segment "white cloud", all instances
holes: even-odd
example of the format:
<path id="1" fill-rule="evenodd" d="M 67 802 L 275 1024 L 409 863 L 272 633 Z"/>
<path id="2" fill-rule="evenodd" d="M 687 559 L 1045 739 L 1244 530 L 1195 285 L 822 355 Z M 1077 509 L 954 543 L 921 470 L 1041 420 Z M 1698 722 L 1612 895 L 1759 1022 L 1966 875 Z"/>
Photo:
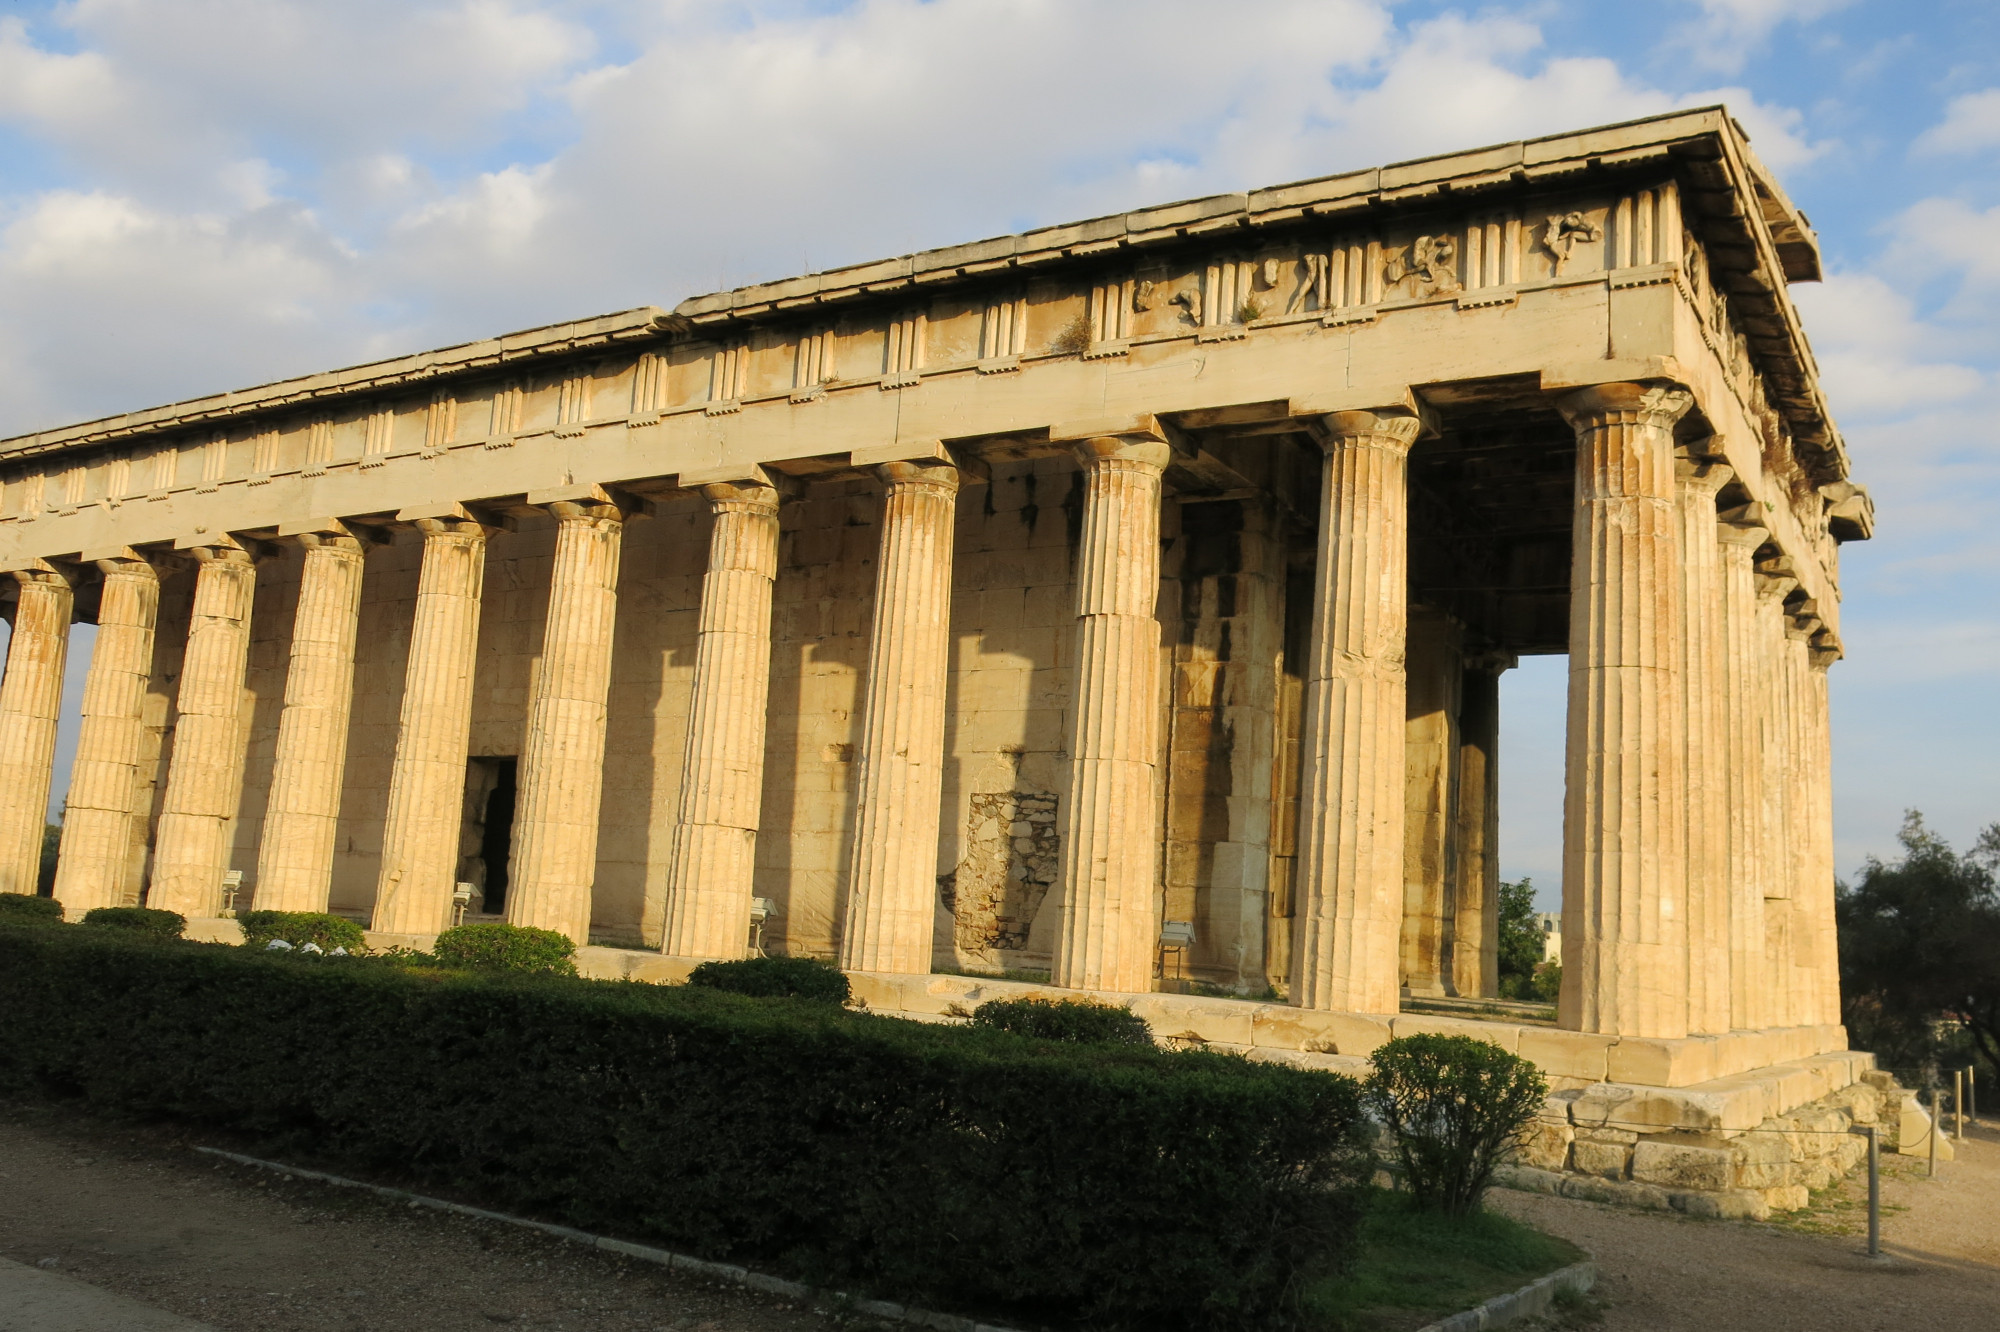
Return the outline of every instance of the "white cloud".
<path id="1" fill-rule="evenodd" d="M 2000 87 L 1956 97 L 1950 102 L 1943 120 L 1919 136 L 1914 145 L 1915 150 L 1924 153 L 1965 153 L 2000 146 Z"/>
<path id="2" fill-rule="evenodd" d="M 19 23 L 0 28 L 0 113 L 64 156 L 92 187 L 13 199 L 17 222 L 0 240 L 0 340 L 34 344 L 0 375 L 0 431 L 207 390 L 253 377 L 635 304 L 1196 194 L 1232 190 L 1715 101 L 1725 94 L 1672 95 L 1632 78 L 1610 59 L 1545 56 L 1535 24 L 1503 15 L 1447 16 L 1400 29 L 1381 0 L 1259 0 L 1220 13 L 1204 0 L 1153 0 L 1138 23 L 1130 0 L 861 0 L 839 11 L 728 9 L 699 3 L 576 11 L 495 0 L 315 5 L 299 0 L 81 0 L 60 12 L 81 53 L 42 50 Z M 108 374 L 87 355 L 77 312 L 117 308 L 126 325 L 186 330 L 171 349 Z M 1797 114 L 1726 93 L 1776 166 L 1813 156 Z M 78 197 L 127 210 L 121 226 L 77 228 L 57 269 L 35 266 Z M 573 14 L 626 23 L 616 62 L 589 59 L 594 40 Z"/>
<path id="3" fill-rule="evenodd" d="M 1918 318 L 1911 295 L 1877 274 L 1833 273 L 1822 283 L 1793 288 L 1793 295 L 1812 334 L 1824 389 L 1837 415 L 1871 417 L 1960 400 L 1980 390 L 1987 381 L 1982 371 L 1946 358 L 1951 341 L 1942 330 Z"/>
<path id="4" fill-rule="evenodd" d="M 1788 22 L 1810 23 L 1853 4 L 1856 0 L 1697 0 L 1700 16 L 1679 34 L 1679 44 L 1708 67 L 1729 71 L 1739 70 L 1749 55 L 1761 47 L 1778 27 Z"/>

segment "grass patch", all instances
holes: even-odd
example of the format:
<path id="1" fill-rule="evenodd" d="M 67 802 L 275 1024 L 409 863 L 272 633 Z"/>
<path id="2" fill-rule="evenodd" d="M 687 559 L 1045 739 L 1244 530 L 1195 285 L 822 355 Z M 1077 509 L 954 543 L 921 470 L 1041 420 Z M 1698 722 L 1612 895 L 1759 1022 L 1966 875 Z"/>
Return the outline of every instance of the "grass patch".
<path id="1" fill-rule="evenodd" d="M 1378 1189 L 1365 1196 L 1359 1257 L 1347 1275 L 1319 1282 L 1305 1292 L 1306 1307 L 1318 1325 L 1337 1332 L 1401 1332 L 1464 1309 L 1583 1258 L 1577 1247 L 1491 1210 L 1458 1219 L 1416 1209 L 1407 1195 Z"/>

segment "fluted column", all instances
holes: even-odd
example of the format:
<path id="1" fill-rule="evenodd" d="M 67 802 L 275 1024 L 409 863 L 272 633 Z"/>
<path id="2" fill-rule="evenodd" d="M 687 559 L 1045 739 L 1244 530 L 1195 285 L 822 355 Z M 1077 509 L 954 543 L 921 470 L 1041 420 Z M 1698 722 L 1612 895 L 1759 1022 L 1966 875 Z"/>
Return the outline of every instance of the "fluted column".
<path id="1" fill-rule="evenodd" d="M 436 934 L 449 926 L 458 861 L 488 526 L 468 513 L 414 520 L 423 537 L 423 552 L 388 805 L 372 927 L 383 932 Z"/>
<path id="2" fill-rule="evenodd" d="M 1764 722 L 1755 553 L 1770 535 L 1765 528 L 1734 523 L 1720 527 L 1722 621 L 1725 640 L 1725 772 L 1728 792 L 1726 834 L 1730 924 L 1729 942 L 1731 1026 L 1740 1030 L 1768 1026 L 1768 967 L 1765 956 L 1764 888 L 1765 866 L 1763 758 L 1759 732 Z"/>
<path id="3" fill-rule="evenodd" d="M 1683 623 L 1681 645 L 1684 715 L 1682 745 L 1688 795 L 1686 826 L 1688 975 L 1688 1030 L 1694 1034 L 1717 1034 L 1731 1030 L 1731 908 L 1729 870 L 1725 652 L 1721 555 L 1716 495 L 1734 472 L 1722 464 L 1683 461 L 1676 468 Z"/>
<path id="4" fill-rule="evenodd" d="M 1059 986 L 1127 992 L 1151 990 L 1160 923 L 1156 877 L 1160 812 L 1157 796 L 1160 631 L 1158 623 L 1160 486 L 1170 448 L 1157 435 L 1122 434 L 1083 439 L 1075 447 L 1084 475 L 1084 506 L 1077 576 L 1076 663 L 1070 734 L 1070 793 L 1062 815 L 1062 909 L 1051 978 Z"/>
<path id="5" fill-rule="evenodd" d="M 1293 1002 L 1305 1008 L 1392 1014 L 1400 1008 L 1399 959 L 1405 851 L 1405 742 L 1408 521 L 1407 458 L 1421 427 L 1417 416 L 1386 411 L 1337 412 L 1323 418 L 1325 457 L 1321 480 L 1319 545 L 1301 742 L 1305 763 L 1296 894 Z"/>
<path id="6" fill-rule="evenodd" d="M 857 786 L 858 799 L 840 963 L 848 970 L 924 974 L 931 969 L 947 684 L 953 543 L 958 472 L 954 466 L 895 461 L 876 469 L 885 489 Z"/>
<path id="7" fill-rule="evenodd" d="M 592 488 L 593 493 L 556 500 L 545 505 L 558 522 L 542 652 L 524 735 L 506 909 L 508 923 L 557 931 L 579 944 L 587 943 L 595 875 L 608 698 L 617 610 L 617 584 L 625 513 L 605 492 Z"/>
<path id="8" fill-rule="evenodd" d="M 96 638 L 82 699 L 80 726 L 67 799 L 54 894 L 72 919 L 93 908 L 124 905 L 134 840 L 133 829 L 146 736 L 144 707 L 152 666 L 160 588 L 158 569 L 143 555 L 128 550 L 94 561 L 102 576 Z"/>
<path id="9" fill-rule="evenodd" d="M 1573 535 L 1565 817 L 1562 1027 L 1640 1037 L 1678 1038 L 1687 1035 L 1686 785 L 1682 749 L 1684 700 L 1680 666 L 1682 617 L 1673 425 L 1693 401 L 1684 390 L 1638 383 L 1614 383 L 1578 390 L 1557 401 L 1577 435 L 1576 506 Z"/>
<path id="10" fill-rule="evenodd" d="M 1795 942 L 1789 836 L 1789 808 L 1791 792 L 1788 701 L 1784 687 L 1785 623 L 1784 602 L 1796 585 L 1795 578 L 1760 569 L 1757 585 L 1757 687 L 1762 710 L 1758 736 L 1763 798 L 1761 813 L 1764 913 L 1763 1026 L 1787 1026 L 1795 1024 L 1791 978 Z"/>
<path id="11" fill-rule="evenodd" d="M 36 894 L 52 777 L 56 726 L 61 702 L 69 631 L 73 613 L 73 592 L 67 576 L 44 563 L 37 568 L 13 571 L 19 587 L 4 679 L 0 679 L 0 891 L 31 895 Z"/>
<path id="12" fill-rule="evenodd" d="M 229 858 L 228 834 L 240 793 L 246 745 L 242 713 L 255 584 L 253 552 L 226 538 L 192 550 L 198 570 L 188 639 L 180 679 L 166 792 L 155 836 L 154 865 L 146 904 L 190 916 L 214 916 L 221 908 L 221 883 Z"/>
<path id="13" fill-rule="evenodd" d="M 1824 946 L 1820 936 L 1821 921 L 1817 909 L 1817 859 L 1814 846 L 1814 746 L 1810 738 L 1809 699 L 1811 673 L 1809 631 L 1795 619 L 1786 620 L 1782 664 L 1788 724 L 1784 736 L 1789 783 L 1786 834 L 1793 920 L 1790 1020 L 1793 1025 L 1816 1023 L 1821 1008 L 1819 961 Z"/>
<path id="14" fill-rule="evenodd" d="M 1510 654 L 1488 653 L 1467 662 L 1461 689 L 1460 736 L 1458 771 L 1455 944 L 1453 960 L 1455 992 L 1462 997 L 1495 997 L 1498 993 L 1499 858 L 1498 799 L 1499 697 L 1500 674 L 1516 662 Z"/>
<path id="15" fill-rule="evenodd" d="M 304 550 L 282 709 L 253 899 L 258 909 L 321 912 L 327 911 L 348 744 L 359 615 L 367 543 L 344 525 L 329 519 L 309 530 L 285 532 L 297 538 Z"/>
<path id="16" fill-rule="evenodd" d="M 662 951 L 669 955 L 733 959 L 746 953 L 761 803 L 770 660 L 773 591 L 778 559 L 780 493 L 769 484 L 747 480 L 704 487 L 714 518 L 701 603 L 695 669 L 673 853 L 669 867 Z"/>
<path id="17" fill-rule="evenodd" d="M 1810 780 L 1807 794 L 1811 804 L 1811 862 L 1813 869 L 1808 900 L 1817 919 L 1819 947 L 1816 957 L 1816 996 L 1819 1007 L 1811 1020 L 1823 1024 L 1838 1024 L 1843 1020 L 1839 976 L 1839 948 L 1835 910 L 1836 859 L 1834 855 L 1828 669 L 1840 654 L 1836 647 L 1815 642 L 1812 650 L 1805 702 L 1808 724 Z"/>

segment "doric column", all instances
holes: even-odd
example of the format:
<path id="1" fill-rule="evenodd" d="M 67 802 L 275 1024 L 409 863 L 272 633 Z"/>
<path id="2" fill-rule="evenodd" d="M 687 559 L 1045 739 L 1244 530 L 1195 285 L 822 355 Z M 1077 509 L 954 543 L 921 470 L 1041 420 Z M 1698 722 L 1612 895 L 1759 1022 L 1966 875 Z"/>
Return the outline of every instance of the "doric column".
<path id="1" fill-rule="evenodd" d="M 714 517 L 701 603 L 695 669 L 673 854 L 668 873 L 663 950 L 667 955 L 732 959 L 746 953 L 761 803 L 770 661 L 773 590 L 778 561 L 780 493 L 764 481 L 746 480 L 703 487 Z"/>
<path id="2" fill-rule="evenodd" d="M 508 923 L 557 931 L 579 944 L 587 943 L 595 875 L 608 697 L 617 613 L 617 585 L 625 512 L 604 490 L 592 487 L 558 496 L 529 495 L 558 520 L 541 660 L 535 677 L 519 769 L 520 792 L 514 826 L 506 912 Z"/>
<path id="3" fill-rule="evenodd" d="M 1722 571 L 1716 495 L 1734 471 L 1718 462 L 1681 461 L 1677 466 L 1682 607 L 1683 763 L 1687 784 L 1686 841 L 1689 1033 L 1716 1034 L 1731 1030 L 1731 911 L 1728 826 L 1728 769 Z"/>
<path id="4" fill-rule="evenodd" d="M 1404 892 L 1401 931 L 1402 987 L 1413 996 L 1455 995 L 1457 806 L 1463 674 L 1462 627 L 1448 614 L 1420 606 L 1411 612 L 1405 642 L 1405 809 Z"/>
<path id="5" fill-rule="evenodd" d="M 1805 699 L 1809 745 L 1807 760 L 1811 774 L 1807 795 L 1811 803 L 1811 860 L 1813 871 L 1809 901 L 1818 921 L 1819 947 L 1816 960 L 1817 1023 L 1832 1025 L 1843 1021 L 1839 974 L 1839 947 L 1835 914 L 1835 885 L 1836 863 L 1834 855 L 1828 669 L 1841 653 L 1829 636 L 1814 639 Z"/>
<path id="6" fill-rule="evenodd" d="M 1394 1014 L 1399 1009 L 1399 958 L 1405 841 L 1405 655 L 1408 567 L 1407 458 L 1422 423 L 1406 410 L 1342 411 L 1323 417 L 1320 531 L 1301 745 L 1305 755 L 1296 897 L 1293 1002 L 1308 1009 Z"/>
<path id="7" fill-rule="evenodd" d="M 1159 930 L 1156 875 L 1160 812 L 1157 797 L 1160 632 L 1158 623 L 1160 490 L 1170 448 L 1157 433 L 1125 433 L 1083 439 L 1074 446 L 1084 474 L 1084 506 L 1077 574 L 1076 663 L 1070 734 L 1070 793 L 1062 815 L 1063 902 L 1051 980 L 1058 986 L 1124 992 L 1151 991 Z"/>
<path id="8" fill-rule="evenodd" d="M 192 917 L 213 917 L 221 908 L 222 877 L 230 857 L 228 837 L 240 794 L 246 743 L 243 721 L 244 690 L 256 577 L 253 551 L 225 536 L 192 549 L 198 572 L 180 681 L 166 791 L 155 837 L 154 866 L 146 904 Z"/>
<path id="9" fill-rule="evenodd" d="M 1616 382 L 1575 391 L 1557 401 L 1577 435 L 1576 506 L 1573 535 L 1565 817 L 1562 1027 L 1628 1036 L 1678 1038 L 1687 1033 L 1686 831 L 1687 792 L 1681 748 L 1684 701 L 1680 667 L 1682 622 L 1673 425 L 1693 401 L 1683 389 Z"/>
<path id="10" fill-rule="evenodd" d="M 62 695 L 68 637 L 73 613 L 73 592 L 68 576 L 39 561 L 37 567 L 12 572 L 19 585 L 4 679 L 0 681 L 0 891 L 36 895 L 52 777 L 56 726 Z"/>
<path id="11" fill-rule="evenodd" d="M 304 549 L 281 716 L 254 889 L 254 903 L 259 910 L 327 911 L 348 743 L 359 614 L 367 540 L 335 519 L 281 528 L 281 535 L 296 538 Z"/>
<path id="12" fill-rule="evenodd" d="M 948 662 L 951 579 L 958 471 L 954 466 L 894 461 L 875 469 L 885 488 L 857 786 L 857 809 L 840 964 L 848 970 L 924 974 L 931 970 Z"/>
<path id="13" fill-rule="evenodd" d="M 72 919 L 93 908 L 124 905 L 133 845 L 133 828 L 146 736 L 144 706 L 151 673 L 160 589 L 158 568 L 139 552 L 124 549 L 93 560 L 102 575 L 96 637 L 82 701 L 80 725 L 65 813 L 54 893 Z"/>
<path id="14" fill-rule="evenodd" d="M 1786 619 L 1782 667 L 1786 700 L 1785 764 L 1789 782 L 1786 831 L 1793 920 L 1790 1021 L 1793 1026 L 1817 1022 L 1821 1010 L 1819 961 L 1823 948 L 1818 900 L 1817 861 L 1814 846 L 1814 752 L 1809 714 L 1811 682 L 1809 630 L 1794 618 Z"/>
<path id="15" fill-rule="evenodd" d="M 1466 997 L 1495 997 L 1498 993 L 1498 770 L 1500 674 L 1515 663 L 1510 654 L 1488 653 L 1467 662 L 1461 690 L 1455 871 L 1456 877 L 1453 977 L 1456 994 Z"/>
<path id="16" fill-rule="evenodd" d="M 1786 601 L 1797 581 L 1768 567 L 1760 570 L 1757 582 L 1757 682 L 1761 716 L 1757 732 L 1763 797 L 1761 815 L 1762 879 L 1764 927 L 1763 1026 L 1794 1025 L 1791 978 L 1794 943 L 1789 807 L 1791 792 L 1788 700 L 1784 684 Z"/>
<path id="17" fill-rule="evenodd" d="M 448 928 L 459 856 L 479 622 L 489 524 L 460 508 L 452 513 L 412 518 L 423 537 L 423 553 L 390 788 L 372 927 L 383 932 L 429 934 Z"/>
<path id="18" fill-rule="evenodd" d="M 1759 732 L 1764 723 L 1755 553 L 1769 537 L 1766 528 L 1734 522 L 1719 527 L 1722 619 L 1725 642 L 1725 773 L 1727 784 L 1727 881 L 1729 886 L 1731 1027 L 1751 1030 L 1768 1024 L 1768 976 L 1764 938 L 1765 859 L 1763 758 Z"/>

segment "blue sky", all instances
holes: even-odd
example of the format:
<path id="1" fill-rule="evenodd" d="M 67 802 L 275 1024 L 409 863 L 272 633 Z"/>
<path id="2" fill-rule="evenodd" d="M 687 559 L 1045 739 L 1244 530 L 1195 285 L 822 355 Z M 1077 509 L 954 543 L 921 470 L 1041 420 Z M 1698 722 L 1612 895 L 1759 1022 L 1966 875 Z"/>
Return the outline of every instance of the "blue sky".
<path id="1" fill-rule="evenodd" d="M 1889 852 L 1906 806 L 1961 844 L 2000 814 L 2000 313 L 2000 5 L 1809 0 L 1684 0 L 1465 6 L 1371 0 L 965 0 L 728 4 L 683 0 L 341 0 L 0 0 L 0 435 L 538 323 L 1178 197 L 1246 187 L 1725 100 L 1821 234 L 1829 281 L 1795 290 L 1861 479 L 1878 499 L 1878 539 L 1846 549 L 1845 661 L 1833 669 L 1839 866 Z M 1551 887 L 1558 880 L 1562 661 L 1544 658 L 1506 677 L 1503 862 Z"/>

